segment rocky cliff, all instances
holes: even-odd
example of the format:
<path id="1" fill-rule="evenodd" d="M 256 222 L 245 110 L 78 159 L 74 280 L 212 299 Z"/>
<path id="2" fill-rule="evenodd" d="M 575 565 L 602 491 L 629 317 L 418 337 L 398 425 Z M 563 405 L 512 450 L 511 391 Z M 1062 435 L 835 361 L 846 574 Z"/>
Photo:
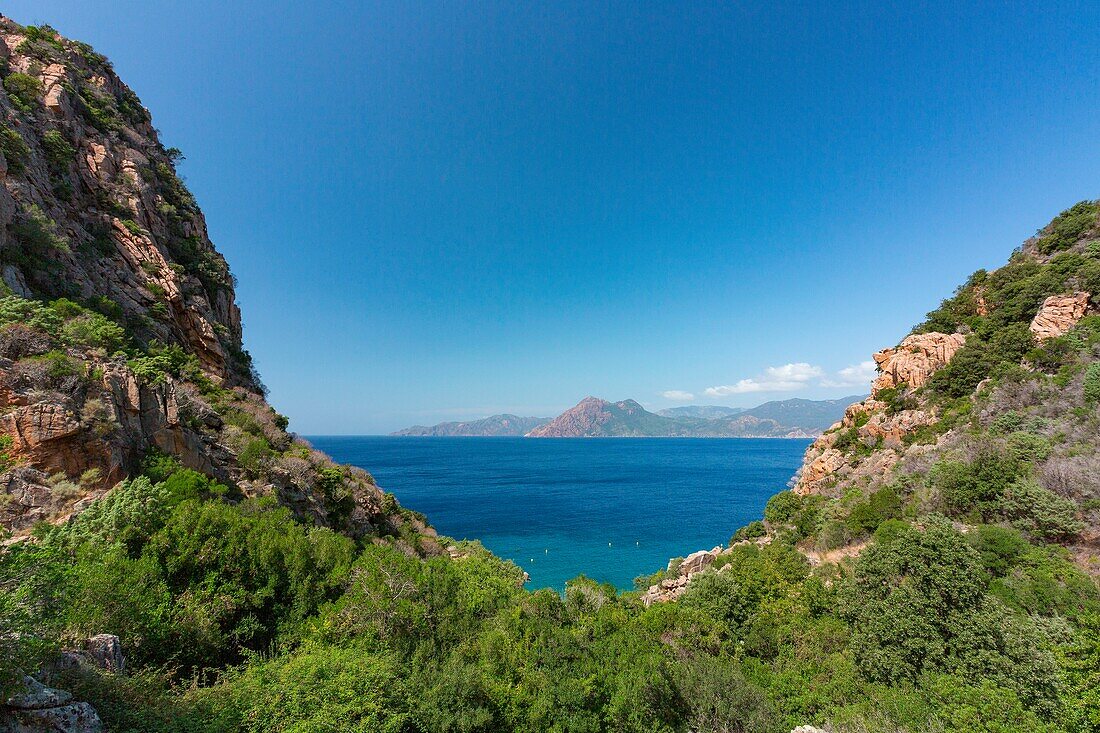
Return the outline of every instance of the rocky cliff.
<path id="1" fill-rule="evenodd" d="M 228 485 L 236 495 L 273 495 L 302 517 L 359 535 L 425 529 L 419 519 L 399 509 L 366 472 L 337 465 L 286 432 L 287 421 L 270 407 L 242 343 L 242 327 L 229 268 L 208 237 L 202 212 L 176 172 L 177 150 L 165 148 L 137 96 L 118 77 L 107 60 L 85 44 L 64 39 L 48 27 L 24 27 L 0 18 L 0 372 L 0 526 L 20 534 L 39 521 L 59 522 L 105 492 L 152 457 L 166 456 Z"/>

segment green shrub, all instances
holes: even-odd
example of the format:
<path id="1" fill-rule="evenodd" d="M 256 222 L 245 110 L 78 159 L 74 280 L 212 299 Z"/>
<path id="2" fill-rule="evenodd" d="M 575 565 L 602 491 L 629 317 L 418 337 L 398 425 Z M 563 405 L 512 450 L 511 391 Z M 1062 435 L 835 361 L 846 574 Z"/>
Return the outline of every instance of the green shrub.
<path id="1" fill-rule="evenodd" d="M 930 484 L 938 491 L 945 510 L 951 515 L 965 517 L 973 515 L 985 519 L 996 518 L 1000 509 L 1000 502 L 1007 488 L 1023 474 L 1024 466 L 1012 456 L 1001 454 L 987 447 L 970 463 L 955 461 L 941 461 L 934 465 L 929 473 Z"/>
<path id="2" fill-rule="evenodd" d="M 39 97 L 42 93 L 42 84 L 36 77 L 17 72 L 12 72 L 3 81 L 3 86 L 12 102 L 20 110 L 27 113 L 32 112 L 38 101 Z"/>
<path id="3" fill-rule="evenodd" d="M 54 252 L 69 252 L 69 245 L 65 238 L 59 233 L 57 224 L 51 219 L 35 204 L 31 204 L 24 213 L 22 217 L 13 224 L 12 229 L 15 238 L 25 249 L 25 255 L 31 257 L 48 255 Z"/>
<path id="4" fill-rule="evenodd" d="M 1097 203 L 1092 201 L 1081 201 L 1057 216 L 1050 225 L 1052 231 L 1040 237 L 1036 245 L 1041 253 L 1048 254 L 1069 248 L 1077 242 L 1087 231 L 1096 226 L 1100 209 Z"/>
<path id="5" fill-rule="evenodd" d="M 894 387 L 880 390 L 876 395 L 876 399 L 886 404 L 886 414 L 892 416 L 902 411 L 914 409 L 918 406 L 917 400 L 908 394 L 908 384 L 902 383 Z"/>
<path id="6" fill-rule="evenodd" d="M 793 523 L 804 507 L 804 498 L 792 491 L 783 491 L 771 497 L 764 508 L 764 519 L 768 524 L 779 525 Z"/>
<path id="7" fill-rule="evenodd" d="M 1049 703 L 1056 693 L 1057 671 L 1038 631 L 1016 620 L 1001 607 L 985 599 L 986 577 L 979 553 L 945 522 L 931 522 L 925 530 L 911 529 L 902 532 L 889 543 L 869 545 L 857 561 L 853 580 L 842 590 L 842 612 L 852 625 L 852 646 L 861 673 L 871 681 L 892 684 L 914 681 L 929 673 L 952 672 L 996 678 L 1019 694 L 1026 704 Z"/>
<path id="8" fill-rule="evenodd" d="M 276 455 L 267 440 L 261 437 L 257 437 L 248 441 L 239 453 L 237 457 L 239 465 L 254 478 L 259 477 L 264 471 L 268 462 Z"/>
<path id="9" fill-rule="evenodd" d="M 1004 577 L 1009 571 L 1027 551 L 1029 547 L 1027 540 L 1016 530 L 999 526 L 982 524 L 975 528 L 967 537 L 968 541 L 981 554 L 982 564 L 992 578 Z"/>
<path id="10" fill-rule="evenodd" d="M 893 487 L 887 486 L 871 494 L 866 501 L 859 503 L 853 507 L 847 520 L 847 526 L 854 535 L 873 533 L 881 523 L 887 520 L 900 518 L 902 506 L 902 499 Z"/>
<path id="11" fill-rule="evenodd" d="M 125 329 L 98 313 L 86 312 L 67 321 L 61 329 L 60 336 L 64 344 L 77 347 L 102 349 L 108 353 L 113 353 L 123 348 L 128 340 Z"/>
<path id="12" fill-rule="evenodd" d="M 1091 405 L 1096 404 L 1100 399 L 1100 362 L 1094 362 L 1088 366 L 1086 370 L 1083 385 L 1083 395 L 1086 402 Z"/>
<path id="13" fill-rule="evenodd" d="M 45 364 L 47 376 L 53 380 L 59 380 L 66 377 L 82 375 L 84 371 L 84 366 L 82 362 L 71 357 L 63 351 L 53 350 L 41 355 L 29 357 L 28 360 Z"/>
<path id="14" fill-rule="evenodd" d="M 1019 431 L 1010 435 L 1008 439 L 1008 451 L 1017 461 L 1026 462 L 1040 462 L 1048 458 L 1053 450 L 1050 440 L 1041 435 L 1024 431 Z"/>
<path id="15" fill-rule="evenodd" d="M 1076 504 L 1071 500 L 1058 496 L 1031 479 L 1022 479 L 1013 483 L 1006 489 L 1001 503 L 1000 512 L 1015 527 L 1027 532 L 1034 537 L 1045 542 L 1067 540 L 1078 534 L 1083 528 L 1083 524 L 1076 518 Z"/>
<path id="16" fill-rule="evenodd" d="M 15 173 L 22 173 L 25 169 L 25 165 L 31 154 L 31 150 L 22 137 L 17 131 L 5 126 L 0 126 L 0 150 L 7 162 L 9 171 Z"/>
<path id="17" fill-rule="evenodd" d="M 766 535 L 766 528 L 763 522 L 755 520 L 738 529 L 732 536 L 730 540 L 730 544 L 745 540 L 749 540 L 764 536 Z"/>
<path id="18" fill-rule="evenodd" d="M 66 172 L 74 160 L 76 152 L 74 148 L 58 130 L 48 130 L 43 135 L 42 142 L 48 164 L 55 173 Z"/>

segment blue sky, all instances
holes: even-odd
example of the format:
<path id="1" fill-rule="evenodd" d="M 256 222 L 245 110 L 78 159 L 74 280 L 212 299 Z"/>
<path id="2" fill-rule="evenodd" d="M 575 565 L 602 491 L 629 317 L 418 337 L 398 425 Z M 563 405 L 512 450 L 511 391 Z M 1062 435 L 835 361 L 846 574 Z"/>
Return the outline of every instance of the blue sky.
<path id="1" fill-rule="evenodd" d="M 186 152 L 182 172 L 206 213 L 211 235 L 239 278 L 246 339 L 276 403 L 300 433 L 369 433 L 499 412 L 551 415 L 589 394 L 638 400 L 654 409 L 688 401 L 746 406 L 774 398 L 838 396 L 860 391 L 871 352 L 895 342 L 973 269 L 998 266 L 1019 243 L 1068 204 L 1100 196 L 1100 3 L 1075 3 L 752 3 L 707 4 L 446 2 L 386 3 L 65 2 L 13 0 L 3 10 L 19 22 L 46 22 L 105 53 L 150 109 L 165 143 Z"/>

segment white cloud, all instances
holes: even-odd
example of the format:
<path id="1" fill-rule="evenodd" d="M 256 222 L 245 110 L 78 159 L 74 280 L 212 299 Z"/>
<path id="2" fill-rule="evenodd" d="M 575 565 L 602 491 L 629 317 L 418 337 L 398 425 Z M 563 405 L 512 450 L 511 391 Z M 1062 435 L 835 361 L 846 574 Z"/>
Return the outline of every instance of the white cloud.
<path id="1" fill-rule="evenodd" d="M 692 401 L 695 397 L 693 393 L 681 390 L 669 390 L 661 393 L 664 398 L 675 401 Z"/>
<path id="2" fill-rule="evenodd" d="M 843 368 L 834 374 L 822 380 L 821 387 L 852 387 L 857 386 L 868 387 L 871 381 L 876 377 L 877 371 L 875 361 L 868 360 Z"/>
<path id="3" fill-rule="evenodd" d="M 820 367 L 803 362 L 765 368 L 764 374 L 754 378 L 742 379 L 732 385 L 723 385 L 707 388 L 705 394 L 711 397 L 724 397 L 730 395 L 763 392 L 797 391 L 808 386 L 811 381 L 824 375 L 823 371 Z"/>

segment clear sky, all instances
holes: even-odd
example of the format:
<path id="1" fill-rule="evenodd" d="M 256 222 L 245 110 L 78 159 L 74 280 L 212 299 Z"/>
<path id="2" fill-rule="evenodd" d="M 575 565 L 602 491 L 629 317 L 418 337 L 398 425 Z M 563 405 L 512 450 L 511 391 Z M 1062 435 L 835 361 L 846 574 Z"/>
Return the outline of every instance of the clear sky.
<path id="1" fill-rule="evenodd" d="M 631 397 L 654 409 L 688 402 L 747 406 L 774 398 L 839 396 L 861 391 L 870 353 L 895 342 L 974 269 L 1002 264 L 1013 248 L 1064 207 L 1100 192 L 1100 3 L 777 3 L 742 0 L 721 3 L 277 2 L 8 0 L 2 10 L 21 23 L 45 22 L 107 54 L 151 111 L 165 143 L 187 154 L 181 170 L 205 211 L 211 235 L 238 277 L 246 340 L 278 406 L 300 433 L 368 433 L 502 412 L 551 416 L 589 394 L 615 399 Z"/>

